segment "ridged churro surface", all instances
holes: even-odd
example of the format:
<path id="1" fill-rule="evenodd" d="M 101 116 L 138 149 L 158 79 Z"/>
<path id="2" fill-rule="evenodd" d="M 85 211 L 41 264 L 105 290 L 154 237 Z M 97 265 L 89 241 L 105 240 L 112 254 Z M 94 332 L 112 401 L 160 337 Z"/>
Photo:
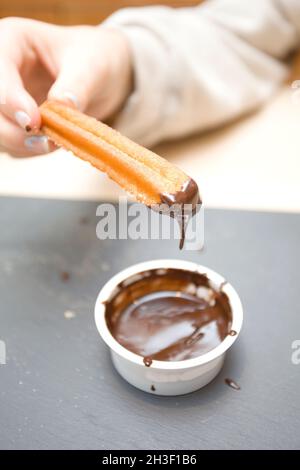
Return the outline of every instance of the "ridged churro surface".
<path id="1" fill-rule="evenodd" d="M 87 161 L 100 170 L 104 172 L 124 189 L 139 201 L 149 205 L 160 203 L 164 200 L 164 195 L 174 195 L 182 190 L 191 180 L 184 172 L 166 160 L 154 153 L 135 143 L 107 125 L 64 104 L 54 101 L 47 101 L 40 107 L 42 119 L 42 131 L 55 143 L 71 151 L 80 158 Z"/>

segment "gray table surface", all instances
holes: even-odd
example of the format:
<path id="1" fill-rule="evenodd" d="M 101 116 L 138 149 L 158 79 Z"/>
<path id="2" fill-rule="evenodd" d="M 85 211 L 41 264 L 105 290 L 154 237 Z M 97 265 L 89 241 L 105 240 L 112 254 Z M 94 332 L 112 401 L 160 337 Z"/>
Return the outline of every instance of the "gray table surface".
<path id="1" fill-rule="evenodd" d="M 300 448 L 300 366 L 292 364 L 292 342 L 300 337 L 299 268 L 300 216 L 296 215 L 217 210 L 207 210 L 205 214 L 205 249 L 201 252 L 179 252 L 177 242 L 155 241 L 99 241 L 95 235 L 97 203 L 11 198 L 0 198 L 0 339 L 7 344 L 7 364 L 0 366 L 0 449 L 7 449 L 247 449 Z M 223 370 L 212 383 L 200 391 L 181 397 L 157 397 L 142 392 L 127 384 L 113 369 L 108 352 L 96 330 L 93 317 L 94 302 L 100 288 L 111 275 L 135 262 L 162 257 L 176 257 L 196 261 L 220 272 L 238 289 L 244 306 L 244 322 L 242 334 L 228 354 Z M 242 388 L 239 392 L 224 384 L 226 376 L 236 380 Z M 71 272 L 70 280 L 63 282 L 59 276 L 62 271 Z M 64 313 L 67 309 L 75 312 L 75 318 L 66 319 Z M 80 223 L 81 216 L 88 219 L 85 224 Z"/>

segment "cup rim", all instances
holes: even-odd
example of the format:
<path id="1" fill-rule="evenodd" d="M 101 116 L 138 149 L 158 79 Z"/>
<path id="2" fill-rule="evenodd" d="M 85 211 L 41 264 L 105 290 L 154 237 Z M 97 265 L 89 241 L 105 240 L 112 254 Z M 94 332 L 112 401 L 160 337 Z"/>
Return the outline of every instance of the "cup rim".
<path id="1" fill-rule="evenodd" d="M 118 285 L 127 278 L 147 270 L 164 269 L 180 269 L 205 274 L 215 287 L 218 288 L 224 283 L 222 290 L 228 297 L 230 303 L 232 314 L 232 321 L 231 330 L 236 331 L 236 335 L 232 336 L 228 334 L 219 345 L 206 353 L 197 357 L 180 361 L 162 361 L 154 360 L 151 364 L 151 369 L 170 370 L 179 370 L 191 368 L 206 364 L 218 358 L 228 350 L 236 340 L 239 335 L 242 326 L 243 318 L 243 307 L 239 296 L 233 286 L 218 273 L 204 266 L 194 262 L 176 259 L 159 259 L 135 264 L 122 270 L 109 279 L 102 288 L 99 293 L 96 301 L 94 314 L 96 326 L 100 335 L 109 348 L 117 354 L 132 363 L 145 367 L 143 357 L 130 351 L 120 344 L 112 335 L 107 325 L 105 314 L 105 303 L 111 296 Z"/>

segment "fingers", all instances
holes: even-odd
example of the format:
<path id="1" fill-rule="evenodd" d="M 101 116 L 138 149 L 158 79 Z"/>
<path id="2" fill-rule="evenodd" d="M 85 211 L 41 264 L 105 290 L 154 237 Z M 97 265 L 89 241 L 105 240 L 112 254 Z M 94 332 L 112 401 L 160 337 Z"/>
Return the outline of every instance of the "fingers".
<path id="1" fill-rule="evenodd" d="M 49 143 L 47 136 L 37 135 L 29 135 L 30 131 L 38 132 L 41 124 L 41 120 L 38 107 L 34 100 L 23 87 L 22 81 L 17 68 L 12 62 L 2 60 L 0 64 L 2 83 L 0 109 L 0 146 L 6 151 L 15 156 L 27 156 L 40 155 L 52 151 L 55 147 Z"/>
<path id="2" fill-rule="evenodd" d="M 40 128 L 41 120 L 39 110 L 37 105 L 34 100 L 23 87 L 22 81 L 16 66 L 12 63 L 8 61 L 3 61 L 0 65 L 2 89 L 1 93 L 0 112 L 2 113 L 21 128 L 27 131 L 36 130 Z"/>
<path id="3" fill-rule="evenodd" d="M 44 154 L 54 150 L 56 147 L 50 142 L 46 136 L 40 135 L 29 135 L 16 124 L 15 124 L 4 116 L 0 114 L 0 150 L 5 151 L 14 156 L 24 157 Z"/>
<path id="4" fill-rule="evenodd" d="M 61 101 L 66 102 L 83 111 L 87 108 L 90 84 L 82 71 L 78 64 L 74 64 L 72 61 L 67 63 L 62 68 L 56 81 L 48 93 L 48 98 Z"/>
<path id="5" fill-rule="evenodd" d="M 0 147 L 13 155 L 22 156 L 39 155 L 50 151 L 54 148 L 48 141 L 47 136 L 37 135 L 41 125 L 41 119 L 38 105 L 25 88 L 21 77 L 21 73 L 24 68 L 27 70 L 34 64 L 36 52 L 32 46 L 33 42 L 31 38 L 38 34 L 31 29 L 35 23 L 27 23 L 31 20 L 27 20 L 12 18 L 2 19 L 0 26 L 0 39 L 1 44 L 0 67 Z"/>
<path id="6" fill-rule="evenodd" d="M 48 93 L 48 98 L 70 103 L 84 112 L 90 103 L 101 90 L 99 87 L 105 73 L 105 61 L 99 60 L 99 47 L 101 43 L 96 32 L 95 28 L 85 27 L 81 27 L 76 36 L 81 38 L 80 43 L 78 39 L 73 39 L 71 45 L 65 49 L 64 53 L 61 59 L 58 77 Z"/>

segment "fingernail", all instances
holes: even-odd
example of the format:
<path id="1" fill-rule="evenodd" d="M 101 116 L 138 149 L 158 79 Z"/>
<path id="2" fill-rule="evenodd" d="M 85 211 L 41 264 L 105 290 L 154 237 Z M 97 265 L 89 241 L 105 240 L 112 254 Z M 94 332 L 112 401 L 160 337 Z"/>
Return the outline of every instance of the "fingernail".
<path id="1" fill-rule="evenodd" d="M 31 126 L 29 124 L 31 120 L 29 116 L 26 112 L 22 111 L 17 111 L 15 114 L 15 118 L 18 124 L 24 129 L 28 132 L 32 131 L 31 130 Z"/>
<path id="2" fill-rule="evenodd" d="M 64 101 L 66 100 L 71 101 L 72 104 L 78 109 L 80 109 L 80 104 L 78 99 L 76 95 L 69 91 L 65 91 L 60 94 L 60 97 L 56 97 Z"/>
<path id="3" fill-rule="evenodd" d="M 75 107 L 79 109 L 80 108 L 80 104 L 78 99 L 76 95 L 71 92 L 67 91 L 66 90 L 63 94 L 65 98 L 69 100 L 73 103 Z"/>
<path id="4" fill-rule="evenodd" d="M 25 139 L 24 143 L 27 148 L 35 152 L 36 153 L 48 153 L 49 151 L 49 144 L 47 136 L 30 136 Z"/>

